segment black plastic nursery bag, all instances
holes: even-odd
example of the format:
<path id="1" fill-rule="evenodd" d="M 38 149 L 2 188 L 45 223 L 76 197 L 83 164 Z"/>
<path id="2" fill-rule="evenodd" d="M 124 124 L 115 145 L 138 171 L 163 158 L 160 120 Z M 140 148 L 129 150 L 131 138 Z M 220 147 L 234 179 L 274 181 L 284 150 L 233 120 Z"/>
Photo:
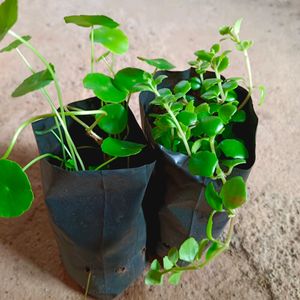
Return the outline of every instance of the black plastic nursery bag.
<path id="1" fill-rule="evenodd" d="M 52 226 L 54 230 L 59 247 L 63 263 L 68 273 L 83 289 L 86 285 L 89 272 L 91 272 L 91 280 L 89 290 L 89 294 L 101 299 L 110 299 L 119 294 L 125 289 L 144 271 L 145 262 L 146 227 L 142 207 L 142 202 L 147 185 L 155 163 L 150 149 L 146 147 L 140 154 L 130 158 L 130 167 L 126 169 L 127 159 L 116 159 L 109 170 L 95 171 L 68 171 L 58 166 L 56 161 L 44 160 L 41 164 L 44 192 Z M 86 135 L 84 128 L 72 120 L 68 120 L 71 136 L 80 150 L 81 156 L 86 164 L 93 165 L 100 165 L 102 160 L 98 145 L 91 138 Z M 52 153 L 57 155 L 61 154 L 60 144 L 51 132 L 46 133 L 47 129 L 51 129 L 55 124 L 52 117 L 32 124 L 40 153 Z M 130 132 L 128 140 L 146 144 L 144 136 L 131 111 L 129 117 L 129 124 Z M 70 104 L 86 110 L 98 109 L 100 99 L 92 98 Z M 83 117 L 86 123 L 91 125 L 94 121 L 94 117 Z"/>
<path id="2" fill-rule="evenodd" d="M 154 97 L 153 93 L 149 92 L 144 92 L 140 94 L 140 102 L 142 125 L 148 140 L 157 151 L 157 163 L 146 193 L 144 204 L 144 209 L 148 227 L 148 246 L 160 256 L 164 256 L 170 247 L 179 247 L 184 240 L 191 236 L 199 240 L 206 237 L 206 226 L 211 210 L 206 202 L 204 194 L 205 187 L 212 179 L 191 175 L 188 169 L 188 156 L 180 153 L 171 151 L 156 143 L 151 136 L 151 120 L 148 116 L 152 108 L 150 104 Z M 235 176 L 240 175 L 246 180 L 255 161 L 255 138 L 258 119 L 254 111 L 251 98 L 248 103 L 244 108 L 246 115 L 246 121 L 243 123 L 236 123 L 233 128 L 234 136 L 243 140 L 249 152 L 249 158 L 246 165 L 245 163 L 242 168 L 235 168 L 231 176 Z M 159 72 L 157 75 L 163 74 L 169 76 L 162 83 L 160 88 L 173 88 L 180 80 L 187 80 L 196 75 L 193 68 L 182 72 Z M 216 237 L 220 235 L 228 221 L 226 213 L 217 213 L 214 217 L 213 233 Z M 238 101 L 244 99 L 248 92 L 240 86 L 236 90 L 238 97 Z M 214 77 L 214 73 L 207 72 L 205 78 Z M 217 190 L 221 183 L 215 182 Z M 156 227 L 151 225 L 156 223 Z"/>

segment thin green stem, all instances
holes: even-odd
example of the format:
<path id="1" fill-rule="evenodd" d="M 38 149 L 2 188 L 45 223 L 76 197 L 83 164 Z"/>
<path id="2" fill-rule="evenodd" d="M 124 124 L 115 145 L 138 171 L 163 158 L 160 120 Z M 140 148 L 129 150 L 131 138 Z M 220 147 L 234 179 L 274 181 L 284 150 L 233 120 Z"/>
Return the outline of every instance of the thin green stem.
<path id="1" fill-rule="evenodd" d="M 183 142 L 188 155 L 189 156 L 193 155 L 192 154 L 190 148 L 190 147 L 186 138 L 186 136 L 183 131 L 180 124 L 177 119 L 173 112 L 169 106 L 170 105 L 165 104 L 164 106 L 167 111 L 171 117 L 174 122 L 175 125 L 177 129 L 179 134 L 178 134 L 180 138 L 181 138 Z"/>
<path id="2" fill-rule="evenodd" d="M 45 158 L 50 157 L 58 160 L 62 162 L 64 161 L 64 160 L 57 156 L 50 153 L 46 153 L 46 154 L 39 155 L 39 156 L 35 158 L 24 167 L 23 166 L 23 170 L 24 172 L 33 165 L 37 162 Z"/>
<path id="3" fill-rule="evenodd" d="M 105 166 L 107 165 L 118 158 L 119 157 L 112 157 L 112 158 L 106 161 L 100 165 L 95 169 L 97 171 L 101 169 Z"/>
<path id="4" fill-rule="evenodd" d="M 222 86 L 222 82 L 218 82 L 218 86 L 221 94 L 221 100 L 220 102 L 221 104 L 225 102 L 226 97 Z M 217 69 L 216 65 L 214 68 L 215 74 L 217 79 L 221 80 L 221 76 L 217 70 Z"/>
<path id="5" fill-rule="evenodd" d="M 91 30 L 91 73 L 94 73 L 94 69 L 95 55 L 95 51 L 94 36 L 94 28 L 92 25 Z"/>
<path id="6" fill-rule="evenodd" d="M 64 160 L 66 160 L 65 147 L 64 143 L 63 142 L 63 137 L 59 122 L 57 118 L 58 117 L 54 117 L 55 122 L 58 132 L 60 138 L 60 142 L 62 151 L 62 153 Z M 34 74 L 36 73 L 33 68 L 29 62 L 18 48 L 15 49 L 23 61 L 30 71 Z M 45 88 L 42 88 L 41 91 L 42 93 L 45 97 L 49 105 L 50 103 L 54 106 L 53 102 L 49 94 Z M 54 113 L 53 109 L 52 110 Z"/>
<path id="7" fill-rule="evenodd" d="M 68 131 L 66 123 L 66 118 L 63 105 L 62 94 L 60 86 L 58 80 L 54 71 L 47 60 L 41 55 L 37 49 L 32 46 L 29 42 L 25 40 L 21 37 L 11 30 L 9 30 L 8 33 L 20 41 L 36 55 L 46 67 L 53 79 L 56 91 L 57 91 L 57 95 L 60 109 L 61 117 L 59 114 L 57 115 L 60 122 L 64 130 L 67 143 L 74 159 L 75 169 L 78 170 L 78 164 L 77 166 L 76 156 L 78 160 L 78 161 L 84 171 L 84 165 L 81 158 L 71 137 Z M 51 105 L 52 111 L 53 109 L 52 104 L 48 103 Z"/>
<path id="8" fill-rule="evenodd" d="M 23 130 L 25 128 L 32 123 L 43 119 L 56 116 L 56 114 L 52 113 L 48 114 L 44 114 L 37 116 L 31 118 L 23 122 L 17 129 L 13 137 L 11 142 L 6 151 L 2 157 L 2 159 L 7 159 L 9 156 L 12 150 L 15 145 L 20 134 Z M 97 114 L 101 112 L 100 110 L 93 110 L 89 111 L 65 112 L 66 116 L 83 115 Z"/>
<path id="9" fill-rule="evenodd" d="M 107 115 L 107 113 L 104 113 L 102 114 L 96 118 L 95 122 L 85 130 L 89 131 L 87 132 L 93 131 L 93 129 L 97 126 L 101 119 Z"/>
<path id="10" fill-rule="evenodd" d="M 220 178 L 221 179 L 223 184 L 226 182 L 226 177 L 224 173 L 219 164 L 219 160 L 216 167 L 216 171 L 218 178 Z M 215 143 L 215 136 L 214 136 L 212 137 L 211 137 L 209 141 L 210 143 L 211 152 L 215 154 L 216 156 Z"/>
<path id="11" fill-rule="evenodd" d="M 249 83 L 248 89 L 248 93 L 244 100 L 241 103 L 238 107 L 238 110 L 240 110 L 246 105 L 250 98 L 252 94 L 253 90 L 253 83 L 251 67 L 250 59 L 247 50 L 244 50 L 243 53 L 245 58 L 248 75 Z"/>

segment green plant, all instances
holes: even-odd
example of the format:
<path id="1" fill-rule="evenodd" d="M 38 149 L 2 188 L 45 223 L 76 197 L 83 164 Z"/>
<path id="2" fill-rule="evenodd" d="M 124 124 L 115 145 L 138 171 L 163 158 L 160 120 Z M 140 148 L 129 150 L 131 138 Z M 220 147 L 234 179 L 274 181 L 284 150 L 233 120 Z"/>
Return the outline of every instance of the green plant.
<path id="1" fill-rule="evenodd" d="M 189 156 L 189 171 L 194 175 L 211 178 L 210 182 L 205 189 L 205 198 L 212 210 L 206 226 L 206 237 L 200 241 L 196 241 L 193 237 L 188 238 L 179 248 L 171 248 L 167 256 L 163 257 L 161 264 L 156 258 L 152 263 L 145 280 L 148 285 L 162 284 L 165 275 L 170 275 L 168 279 L 170 284 L 177 284 L 184 271 L 201 269 L 229 247 L 233 231 L 236 209 L 243 205 L 247 199 L 247 191 L 245 182 L 241 176 L 230 176 L 235 167 L 246 163 L 248 158 L 248 152 L 242 140 L 236 139 L 232 131 L 232 124 L 238 122 L 244 122 L 247 116 L 243 108 L 249 100 L 254 89 L 248 51 L 253 43 L 247 40 L 240 40 L 239 34 L 241 19 L 232 26 L 223 26 L 219 31 L 223 37 L 221 41 L 228 39 L 233 41 L 237 50 L 241 51 L 244 56 L 248 73 L 248 82 L 242 78 L 222 78 L 222 72 L 228 68 L 230 50 L 221 51 L 220 43 L 214 44 L 208 51 L 200 50 L 195 52 L 196 59 L 188 63 L 195 69 L 197 76 L 179 82 L 171 89 L 163 88 L 159 89 L 159 85 L 167 76 L 163 75 L 153 76 L 148 80 L 148 90 L 154 93 L 155 97 L 152 103 L 152 112 L 149 116 L 153 122 L 152 135 L 155 140 L 166 148 L 176 152 L 180 152 Z M 227 234 L 224 240 L 213 236 L 213 215 L 224 211 L 230 220 Z M 240 82 L 244 83 L 249 92 L 243 101 L 238 102 L 236 90 Z M 263 101 L 264 95 L 264 87 L 259 87 L 261 92 L 260 105 Z M 208 69 L 214 73 L 207 73 Z M 217 181 L 221 187 L 217 188 Z M 143 60 L 149 63 L 147 59 Z"/>
<path id="2" fill-rule="evenodd" d="M 0 51 L 1 53 L 16 50 L 19 55 L 31 73 L 16 89 L 12 94 L 13 97 L 19 97 L 31 92 L 39 90 L 45 98 L 51 109 L 52 113 L 37 116 L 23 122 L 16 132 L 7 149 L 0 159 L 0 217 L 16 217 L 22 214 L 30 208 L 34 197 L 30 182 L 25 171 L 36 162 L 47 157 L 59 161 L 61 167 L 71 171 L 77 171 L 89 169 L 96 170 L 107 168 L 112 161 L 120 157 L 128 157 L 140 153 L 145 146 L 126 140 L 129 131 L 128 124 L 128 105 L 131 94 L 142 90 L 134 87 L 136 83 L 142 84 L 145 78 L 150 75 L 142 70 L 134 68 L 125 68 L 115 73 L 113 65 L 114 55 L 121 55 L 127 52 L 129 46 L 128 39 L 124 32 L 119 28 L 119 24 L 107 16 L 98 15 L 92 16 L 88 15 L 72 16 L 65 17 L 65 22 L 74 24 L 90 29 L 91 53 L 91 72 L 83 80 L 84 87 L 92 90 L 99 99 L 99 109 L 86 111 L 73 107 L 64 104 L 60 84 L 54 67 L 30 42 L 31 36 L 20 36 L 11 30 L 18 18 L 18 0 L 5 0 L 0 6 L 0 42 L 7 34 L 16 39 Z M 19 164 L 8 159 L 19 135 L 25 127 L 36 121 L 50 117 L 54 118 L 55 126 L 51 131 L 61 145 L 61 156 L 48 153 L 38 156 L 22 168 Z M 80 155 L 67 126 L 67 117 L 71 118 L 85 128 L 86 132 L 99 146 L 99 155 L 103 155 L 103 163 L 98 166 L 86 166 Z M 19 48 L 22 44 L 39 58 L 45 69 L 40 71 L 34 70 Z M 50 96 L 46 87 L 53 82 L 55 87 L 60 110 L 56 109 L 55 102 Z M 111 76 L 95 72 L 96 64 L 100 62 L 105 63 Z M 84 115 L 96 116 L 93 124 L 87 124 L 79 118 Z M 102 55 L 96 58 L 96 43 L 102 45 L 105 51 Z M 104 136 L 99 136 L 95 131 L 96 126 L 100 128 Z"/>

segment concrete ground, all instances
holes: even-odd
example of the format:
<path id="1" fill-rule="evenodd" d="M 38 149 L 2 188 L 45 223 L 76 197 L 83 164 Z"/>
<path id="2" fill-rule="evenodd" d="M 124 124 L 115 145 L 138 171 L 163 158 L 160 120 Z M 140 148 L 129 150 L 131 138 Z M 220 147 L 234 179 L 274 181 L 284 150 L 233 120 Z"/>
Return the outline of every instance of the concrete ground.
<path id="1" fill-rule="evenodd" d="M 255 46 L 250 51 L 255 82 L 267 86 L 267 96 L 265 105 L 256 109 L 260 120 L 257 136 L 257 160 L 249 180 L 250 200 L 240 211 L 231 250 L 218 259 L 202 271 L 186 274 L 178 286 L 146 287 L 142 277 L 120 296 L 121 300 L 154 299 L 256 299 L 300 299 L 300 196 L 299 173 L 300 141 L 299 137 L 300 119 L 299 83 L 300 57 L 300 0 L 225 0 L 221 1 L 171 0 L 158 0 L 62 1 L 20 0 L 20 19 L 14 30 L 21 34 L 29 34 L 33 36 L 32 42 L 56 67 L 63 89 L 63 95 L 66 102 L 85 98 L 91 94 L 82 88 L 81 80 L 89 69 L 89 50 L 87 30 L 64 24 L 63 19 L 65 15 L 95 13 L 109 15 L 121 23 L 131 42 L 131 51 L 125 56 L 118 59 L 118 67 L 142 65 L 135 59 L 138 55 L 149 57 L 166 57 L 180 69 L 187 68 L 186 62 L 192 58 L 194 50 L 208 47 L 218 39 L 217 28 L 240 17 L 244 18 L 241 34 L 242 38 L 255 40 Z M 36 198 L 33 208 L 22 217 L 14 220 L 0 220 L 0 299 L 14 300 L 67 299 L 81 299 L 82 294 L 65 273 L 60 262 L 54 236 L 49 225 L 41 189 L 39 167 L 30 169 L 29 175 L 33 183 Z M 4 150 L 18 124 L 27 117 L 50 111 L 41 96 L 37 93 L 13 100 L 9 94 L 29 74 L 15 53 L 0 55 L 0 108 L 0 153 Z M 24 164 L 37 154 L 36 146 L 30 129 L 26 129 L 11 157 Z M 235 53 L 231 55 L 234 60 L 227 74 L 238 76 L 245 73 L 242 57 Z M 40 66 L 28 51 L 23 50 L 35 67 Z M 138 116 L 137 100 L 133 103 L 134 110 Z M 8 38 L 0 44 L 4 46 Z"/>

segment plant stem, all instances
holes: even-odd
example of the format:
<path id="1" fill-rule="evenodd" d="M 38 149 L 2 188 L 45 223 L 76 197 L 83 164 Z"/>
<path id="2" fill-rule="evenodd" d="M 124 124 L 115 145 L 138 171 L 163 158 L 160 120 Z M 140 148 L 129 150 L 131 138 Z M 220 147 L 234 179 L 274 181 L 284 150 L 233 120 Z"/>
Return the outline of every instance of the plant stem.
<path id="1" fill-rule="evenodd" d="M 248 89 L 248 93 L 246 97 L 238 107 L 238 110 L 240 110 L 246 105 L 250 98 L 252 94 L 253 90 L 253 83 L 251 67 L 250 59 L 247 50 L 244 50 L 243 52 L 245 59 L 248 74 L 249 84 Z"/>
<path id="2" fill-rule="evenodd" d="M 219 164 L 219 160 L 216 167 L 216 172 L 219 178 L 221 179 L 223 184 L 226 182 L 226 177 L 224 173 Z M 215 147 L 214 142 L 215 144 L 215 136 L 211 137 L 209 141 L 210 141 L 210 144 L 211 152 L 215 154 L 216 155 Z"/>
<path id="3" fill-rule="evenodd" d="M 218 86 L 221 94 L 221 97 L 222 101 L 220 101 L 221 104 L 225 102 L 225 94 L 222 86 L 222 82 L 218 82 Z M 221 80 L 221 77 L 218 71 L 217 72 L 217 67 L 215 66 L 214 70 L 215 72 L 216 78 L 220 80 Z"/>
<path id="4" fill-rule="evenodd" d="M 94 35 L 94 28 L 92 25 L 91 30 L 91 73 L 94 73 L 94 68 L 95 56 L 94 52 L 95 53 Z"/>
<path id="5" fill-rule="evenodd" d="M 65 148 L 65 146 L 63 142 L 63 138 L 62 133 L 59 122 L 57 118 L 58 117 L 54 117 L 55 123 L 58 130 L 58 135 L 59 133 L 61 147 L 62 151 L 62 154 L 65 162 L 66 159 Z M 35 72 L 32 66 L 31 65 L 22 53 L 17 47 L 16 50 L 19 55 L 25 64 L 32 73 L 35 74 Z M 49 105 L 50 103 L 54 106 L 53 102 L 49 94 L 45 88 L 42 88 L 41 91 L 42 93 L 45 97 Z M 54 113 L 53 109 L 52 110 Z"/>
<path id="6" fill-rule="evenodd" d="M 112 157 L 112 158 L 106 161 L 99 166 L 94 170 L 98 171 L 99 170 L 110 163 L 111 162 L 117 159 L 119 157 Z"/>
<path id="7" fill-rule="evenodd" d="M 60 86 L 58 80 L 54 71 L 47 60 L 39 53 L 37 49 L 33 47 L 30 43 L 15 33 L 11 30 L 9 30 L 8 33 L 20 41 L 36 55 L 46 67 L 49 72 L 51 75 L 54 81 L 54 83 L 57 93 L 61 116 L 57 114 L 59 121 L 60 121 L 65 133 L 66 140 L 73 158 L 74 158 L 74 161 L 75 169 L 78 170 L 78 167 L 76 159 L 77 156 L 78 161 L 84 171 L 84 165 L 73 141 L 68 131 L 66 123 L 66 118 L 63 105 L 62 94 Z M 51 107 L 53 111 L 52 105 L 49 103 Z"/>
<path id="8" fill-rule="evenodd" d="M 50 153 L 45 153 L 47 154 L 43 154 L 35 158 L 24 167 L 23 166 L 23 170 L 24 172 L 34 164 L 39 161 L 45 158 L 50 157 L 58 160 L 62 162 L 64 161 L 64 160 L 57 156 Z"/>
<path id="9" fill-rule="evenodd" d="M 32 123 L 46 118 L 53 117 L 57 114 L 51 113 L 49 114 L 44 114 L 37 116 L 31 118 L 23 122 L 17 129 L 13 137 L 11 142 L 6 151 L 2 157 L 2 159 L 7 159 L 11 152 L 18 138 L 18 137 L 24 128 L 25 128 Z M 100 110 L 94 110 L 90 111 L 66 112 L 65 113 L 66 116 L 83 115 L 96 114 L 100 113 Z"/>

